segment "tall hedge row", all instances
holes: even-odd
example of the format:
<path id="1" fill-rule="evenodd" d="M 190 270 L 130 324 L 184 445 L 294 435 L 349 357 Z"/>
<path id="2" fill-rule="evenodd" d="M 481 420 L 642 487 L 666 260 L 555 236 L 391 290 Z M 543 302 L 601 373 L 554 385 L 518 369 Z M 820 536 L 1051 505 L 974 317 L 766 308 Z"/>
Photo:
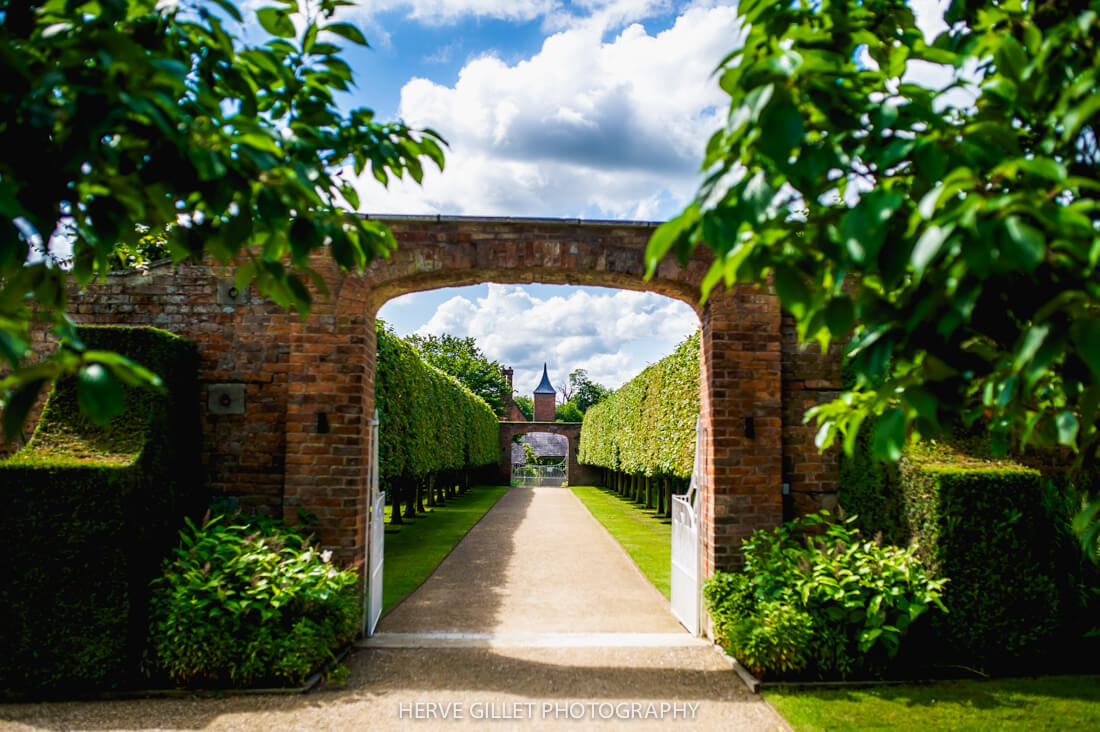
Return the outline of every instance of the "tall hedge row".
<path id="1" fill-rule="evenodd" d="M 0 465 L 0 556 L 0 689 L 41 695 L 112 687 L 129 682 L 136 672 L 147 630 L 148 586 L 175 540 L 185 513 L 195 510 L 199 495 L 197 351 L 193 343 L 155 328 L 79 327 L 78 334 L 88 348 L 119 352 L 162 376 L 165 392 L 125 388 L 125 410 L 105 427 L 96 427 L 80 415 L 74 381 L 59 381 L 50 395 L 31 442 Z"/>
<path id="2" fill-rule="evenodd" d="M 489 405 L 451 376 L 424 362 L 413 347 L 379 324 L 377 330 L 376 388 L 375 395 L 380 422 L 380 475 L 383 480 L 420 477 L 436 472 L 488 465 L 499 461 L 499 421 Z"/>
<path id="3" fill-rule="evenodd" d="M 699 335 L 697 331 L 676 348 L 673 353 L 646 369 L 607 399 L 589 408 L 583 422 L 578 451 L 579 462 L 633 475 L 690 478 L 693 469 L 697 418 L 699 411 L 700 370 Z"/>

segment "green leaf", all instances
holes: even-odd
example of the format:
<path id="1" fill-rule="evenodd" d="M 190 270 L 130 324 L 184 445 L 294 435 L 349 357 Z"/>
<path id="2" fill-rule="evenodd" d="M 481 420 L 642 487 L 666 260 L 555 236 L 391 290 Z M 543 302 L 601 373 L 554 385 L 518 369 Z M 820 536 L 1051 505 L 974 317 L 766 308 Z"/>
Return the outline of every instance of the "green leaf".
<path id="1" fill-rule="evenodd" d="M 1100 382 L 1100 319 L 1082 319 L 1072 325 L 1071 332 L 1072 339 L 1076 349 L 1076 353 L 1088 366 L 1095 382 Z"/>
<path id="2" fill-rule="evenodd" d="M 875 426 L 872 438 L 872 454 L 876 459 L 895 463 L 900 457 L 906 441 L 906 431 L 907 421 L 904 411 L 899 408 L 894 408 L 883 413 Z"/>
<path id="3" fill-rule="evenodd" d="M 274 36 L 281 38 L 292 38 L 296 35 L 293 23 L 288 15 L 285 11 L 269 7 L 265 7 L 257 11 L 257 18 L 262 27 L 269 33 Z"/>
<path id="4" fill-rule="evenodd" d="M 851 300 L 846 296 L 842 296 L 830 300 L 825 310 L 825 320 L 832 337 L 839 339 L 847 335 L 854 323 L 855 315 L 854 307 Z"/>
<path id="5" fill-rule="evenodd" d="M 773 159 L 776 165 L 783 167 L 787 166 L 787 157 L 791 150 L 802 143 L 805 131 L 802 117 L 797 108 L 786 96 L 777 96 L 766 108 L 760 122 L 762 132 L 755 146 L 764 154 Z"/>
<path id="6" fill-rule="evenodd" d="M 927 227 L 915 245 L 910 261 L 914 271 L 915 276 L 919 279 L 929 265 L 937 256 L 954 229 L 954 224 L 943 226 L 934 224 Z"/>
<path id="7" fill-rule="evenodd" d="M 1046 249 L 1044 237 L 1040 231 L 1027 223 L 1019 216 L 1013 215 L 1005 218 L 1005 230 L 1008 235 L 1008 240 L 1015 245 L 1012 251 L 1012 259 L 1016 261 L 1028 272 L 1032 272 L 1042 262 Z"/>
<path id="8" fill-rule="evenodd" d="M 791 312 L 797 318 L 801 318 L 805 313 L 810 300 L 808 287 L 805 280 L 798 271 L 784 264 L 779 264 L 775 270 L 775 287 L 784 308 Z"/>
<path id="9" fill-rule="evenodd" d="M 82 413 L 88 417 L 94 424 L 104 426 L 115 416 L 121 414 L 124 408 L 124 395 L 123 388 L 108 368 L 98 363 L 92 363 L 81 368 L 77 381 L 77 389 L 78 403 Z"/>
<path id="10" fill-rule="evenodd" d="M 361 46 L 369 46 L 365 37 L 356 26 L 349 23 L 335 23 L 323 27 L 322 30 L 336 34 L 345 38 L 348 40 Z"/>
<path id="11" fill-rule="evenodd" d="M 646 278 L 652 277 L 660 262 L 677 243 L 684 238 L 700 222 L 700 213 L 697 204 L 691 204 L 677 216 L 661 225 L 652 234 L 647 246 L 645 254 L 647 269 Z"/>
<path id="12" fill-rule="evenodd" d="M 1077 418 L 1073 413 L 1067 410 L 1059 413 L 1055 418 L 1055 422 L 1057 429 L 1059 445 L 1060 444 L 1075 448 L 1079 425 Z"/>
<path id="13" fill-rule="evenodd" d="M 1035 175 L 1060 183 L 1065 182 L 1068 176 L 1068 172 L 1066 168 L 1062 163 L 1047 157 L 1038 157 L 1030 159 L 1024 158 L 1015 161 L 1018 168 Z"/>
<path id="14" fill-rule="evenodd" d="M 921 143 L 915 148 L 913 156 L 918 172 L 925 181 L 932 183 L 942 180 L 945 170 L 944 156 L 935 142 L 930 141 Z"/>
<path id="15" fill-rule="evenodd" d="M 13 391 L 3 404 L 2 424 L 4 440 L 9 443 L 15 442 L 21 435 L 22 429 L 31 410 L 34 406 L 43 387 L 48 381 L 44 379 L 35 379 L 19 385 Z"/>

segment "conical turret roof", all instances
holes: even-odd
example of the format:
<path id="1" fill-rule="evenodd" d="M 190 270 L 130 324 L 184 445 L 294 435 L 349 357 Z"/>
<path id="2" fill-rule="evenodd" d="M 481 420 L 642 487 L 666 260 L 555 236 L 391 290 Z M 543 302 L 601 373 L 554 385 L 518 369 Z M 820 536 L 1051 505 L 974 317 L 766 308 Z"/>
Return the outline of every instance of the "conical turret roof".
<path id="1" fill-rule="evenodd" d="M 556 390 L 551 384 L 548 377 L 547 368 L 546 364 L 544 362 L 544 370 L 541 381 L 534 391 L 534 394 L 556 394 Z"/>

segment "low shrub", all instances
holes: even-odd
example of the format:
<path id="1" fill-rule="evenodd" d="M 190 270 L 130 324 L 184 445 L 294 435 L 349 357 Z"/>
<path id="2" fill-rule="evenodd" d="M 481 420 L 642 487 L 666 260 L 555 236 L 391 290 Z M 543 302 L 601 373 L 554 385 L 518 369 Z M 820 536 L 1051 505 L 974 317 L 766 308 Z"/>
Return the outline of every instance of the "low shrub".
<path id="1" fill-rule="evenodd" d="M 744 543 L 745 569 L 737 574 L 719 572 L 704 585 L 704 593 L 719 643 L 756 675 L 763 677 L 807 675 L 828 678 L 883 671 L 899 652 L 901 642 L 914 622 L 933 606 L 944 610 L 940 598 L 945 580 L 932 579 L 920 563 L 914 547 L 904 549 L 862 539 L 851 517 L 833 521 L 824 513 L 809 515 L 769 532 L 759 531 Z"/>
<path id="2" fill-rule="evenodd" d="M 290 528 L 269 520 L 219 516 L 205 520 L 200 528 L 189 521 L 173 558 L 166 562 L 163 576 L 153 581 L 148 668 L 151 674 L 164 673 L 173 681 L 184 685 L 230 685 L 238 687 L 265 683 L 298 685 L 334 655 L 334 651 L 353 639 L 358 629 L 357 574 L 339 570 L 329 563 L 330 553 L 317 551 L 307 539 Z"/>

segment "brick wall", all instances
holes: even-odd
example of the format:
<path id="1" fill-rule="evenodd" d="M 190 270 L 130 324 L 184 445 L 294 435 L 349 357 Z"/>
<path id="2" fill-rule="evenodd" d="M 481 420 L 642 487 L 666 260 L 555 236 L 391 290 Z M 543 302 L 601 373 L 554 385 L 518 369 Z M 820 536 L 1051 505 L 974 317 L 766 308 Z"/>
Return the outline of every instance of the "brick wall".
<path id="1" fill-rule="evenodd" d="M 840 386 L 837 358 L 796 349 L 790 320 L 781 318 L 775 295 L 748 285 L 712 294 L 705 306 L 699 307 L 699 285 L 710 264 L 708 252 L 700 251 L 684 266 L 664 261 L 650 280 L 645 279 L 644 249 L 654 225 L 610 222 L 412 217 L 387 217 L 401 248 L 360 275 L 342 275 L 324 253 L 313 260 L 332 297 L 317 295 L 314 310 L 305 322 L 255 295 L 241 304 L 219 304 L 218 288 L 232 273 L 226 267 L 199 265 L 152 268 L 148 274 L 124 273 L 73 295 L 71 313 L 76 322 L 156 325 L 199 342 L 204 407 L 211 387 L 227 383 L 245 386 L 244 414 L 218 414 L 204 408 L 202 464 L 212 492 L 250 507 L 294 518 L 299 507 L 319 516 L 322 541 L 350 563 L 362 554 L 369 451 L 367 428 L 374 410 L 375 314 L 384 301 L 409 292 L 482 282 L 580 284 L 653 291 L 691 304 L 702 324 L 701 405 L 707 428 L 703 527 L 705 571 L 738 564 L 740 540 L 756 529 L 777 525 L 783 517 L 782 483 L 790 484 L 789 512 L 827 504 L 835 491 L 836 455 L 818 456 L 812 442 L 813 428 L 802 426 L 802 411 Z M 48 338 L 36 335 L 36 350 L 49 351 Z"/>

